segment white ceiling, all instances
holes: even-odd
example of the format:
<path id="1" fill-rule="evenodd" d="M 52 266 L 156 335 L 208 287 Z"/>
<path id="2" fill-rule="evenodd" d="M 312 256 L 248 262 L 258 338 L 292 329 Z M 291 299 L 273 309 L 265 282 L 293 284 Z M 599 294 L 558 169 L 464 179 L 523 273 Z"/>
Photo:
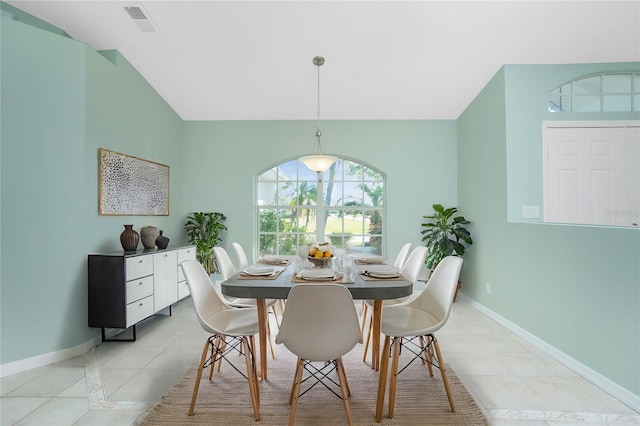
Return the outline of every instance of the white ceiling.
<path id="1" fill-rule="evenodd" d="M 503 64 L 536 64 L 640 61 L 640 1 L 408 1 L 278 1 L 141 1 L 129 3 L 118 1 L 41 1 L 24 0 L 6 2 L 61 28 L 75 39 L 84 42 L 96 50 L 118 49 L 184 120 L 315 119 L 317 114 L 317 67 L 311 62 L 314 56 L 323 55 L 327 62 L 320 69 L 321 119 L 456 119 Z M 124 5 L 140 5 L 159 31 L 151 33 L 141 31 L 123 10 Z"/>

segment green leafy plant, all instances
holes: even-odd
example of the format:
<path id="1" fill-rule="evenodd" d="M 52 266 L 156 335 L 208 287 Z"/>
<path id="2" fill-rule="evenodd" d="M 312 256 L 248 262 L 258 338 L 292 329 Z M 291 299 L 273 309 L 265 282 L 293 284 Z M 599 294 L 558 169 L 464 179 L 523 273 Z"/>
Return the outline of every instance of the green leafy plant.
<path id="1" fill-rule="evenodd" d="M 227 219 L 224 214 L 217 212 L 195 212 L 188 216 L 185 224 L 185 228 L 190 243 L 196 245 L 196 258 L 203 266 L 209 275 L 215 272 L 215 265 L 213 257 L 213 249 L 218 243 L 222 241 L 221 235 L 227 228 L 223 222 Z"/>
<path id="2" fill-rule="evenodd" d="M 422 240 L 428 248 L 428 254 L 425 261 L 427 268 L 433 269 L 444 257 L 455 254 L 461 257 L 465 252 L 465 244 L 470 245 L 473 243 L 470 232 L 463 226 L 472 223 L 462 216 L 453 216 L 458 212 L 457 208 L 445 208 L 439 204 L 434 204 L 433 207 L 435 214 L 428 216 L 422 216 L 431 221 L 421 224 L 425 228 L 421 232 L 423 236 Z"/>

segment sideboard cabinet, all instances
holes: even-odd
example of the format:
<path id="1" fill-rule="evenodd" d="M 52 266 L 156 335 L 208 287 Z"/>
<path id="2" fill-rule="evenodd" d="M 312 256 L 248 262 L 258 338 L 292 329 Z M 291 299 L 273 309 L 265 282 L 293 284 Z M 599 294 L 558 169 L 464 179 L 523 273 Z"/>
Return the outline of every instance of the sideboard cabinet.
<path id="1" fill-rule="evenodd" d="M 126 329 L 133 326 L 133 341 L 136 337 L 135 325 L 141 321 L 167 308 L 190 294 L 179 264 L 186 259 L 195 259 L 196 246 L 184 246 L 159 250 L 140 250 L 128 252 L 119 252 L 92 254 L 88 256 L 88 326 L 102 328 L 102 340 L 106 341 L 105 328 Z"/>

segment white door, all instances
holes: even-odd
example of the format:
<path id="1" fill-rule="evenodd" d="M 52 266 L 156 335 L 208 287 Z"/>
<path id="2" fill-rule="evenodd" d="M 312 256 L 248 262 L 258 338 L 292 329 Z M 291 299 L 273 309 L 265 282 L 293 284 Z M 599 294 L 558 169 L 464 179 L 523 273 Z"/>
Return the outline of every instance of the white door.
<path id="1" fill-rule="evenodd" d="M 585 127 L 585 123 L 576 124 L 581 127 L 565 126 L 557 122 L 548 122 L 545 128 L 544 135 L 545 221 L 552 222 L 626 226 L 637 226 L 640 222 L 640 126 L 621 126 L 616 122 L 598 127 Z"/>

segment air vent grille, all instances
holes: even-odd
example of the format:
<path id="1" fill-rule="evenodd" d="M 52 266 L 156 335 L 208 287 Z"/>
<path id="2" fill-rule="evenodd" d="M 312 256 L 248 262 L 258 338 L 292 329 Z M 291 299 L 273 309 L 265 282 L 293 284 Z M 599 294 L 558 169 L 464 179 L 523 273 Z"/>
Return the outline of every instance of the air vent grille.
<path id="1" fill-rule="evenodd" d="M 132 19 L 137 20 L 146 20 L 147 18 L 145 14 L 141 8 L 136 6 L 128 6 L 124 7 L 125 10 Z"/>
<path id="2" fill-rule="evenodd" d="M 128 6 L 124 6 L 123 9 L 136 25 L 142 32 L 159 32 L 158 29 L 150 18 L 148 13 L 143 9 L 141 5 L 130 5 Z"/>

